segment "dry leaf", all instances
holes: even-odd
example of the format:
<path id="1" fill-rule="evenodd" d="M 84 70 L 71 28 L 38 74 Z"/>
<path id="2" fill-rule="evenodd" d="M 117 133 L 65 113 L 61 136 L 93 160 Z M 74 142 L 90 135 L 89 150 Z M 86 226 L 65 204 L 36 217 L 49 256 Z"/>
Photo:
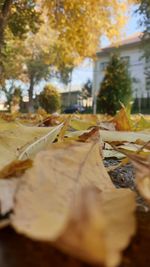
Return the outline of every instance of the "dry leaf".
<path id="1" fill-rule="evenodd" d="M 36 151 L 36 152 L 41 149 L 45 145 L 46 147 L 46 142 L 53 142 L 60 130 L 62 126 L 63 125 L 50 128 L 40 127 L 30 127 L 24 126 L 15 122 L 8 122 L 1 120 L 0 121 L 0 152 L 1 150 L 0 157 L 0 169 L 1 169 L 14 160 L 18 159 L 19 155 L 23 155 L 19 159 L 23 160 L 27 158 L 25 154 L 29 149 L 29 154 L 31 154 Z M 37 140 L 41 140 L 40 142 Z"/>
<path id="2" fill-rule="evenodd" d="M 145 118 L 142 114 L 140 118 L 135 125 L 134 130 L 138 131 L 145 130 L 146 129 L 150 131 L 150 120 L 146 115 Z"/>
<path id="3" fill-rule="evenodd" d="M 111 267 L 116 266 L 120 263 L 121 257 L 120 251 L 127 246 L 131 237 L 135 231 L 135 220 L 134 215 L 135 205 L 134 194 L 129 190 L 122 189 L 118 190 L 115 189 L 110 191 L 102 192 L 95 188 L 88 188 L 81 191 L 73 205 L 69 223 L 61 237 L 57 240 L 56 245 L 64 251 L 85 261 L 93 264 L 97 264 L 101 263 L 105 266 Z"/>
<path id="4" fill-rule="evenodd" d="M 77 115 L 76 113 L 75 117 L 82 120 L 89 121 L 93 121 L 96 125 L 99 119 L 102 120 L 103 119 L 104 121 L 104 115 L 90 114 L 79 114 Z M 97 117 L 100 116 L 100 118 Z"/>
<path id="5" fill-rule="evenodd" d="M 111 150 L 104 149 L 103 152 L 103 158 L 106 158 L 104 159 L 109 158 L 114 158 L 121 159 L 125 158 L 125 155 L 120 152 L 113 150 L 115 149 L 109 149 Z"/>
<path id="6" fill-rule="evenodd" d="M 19 177 L 24 173 L 27 169 L 32 167 L 32 162 L 33 164 L 32 160 L 28 159 L 23 161 L 18 160 L 14 161 L 7 165 L 1 170 L 0 171 L 0 179 L 2 178 Z"/>
<path id="7" fill-rule="evenodd" d="M 72 118 L 70 121 L 70 125 L 73 129 L 81 131 L 82 130 L 86 130 L 91 127 L 96 126 L 97 126 L 97 121 L 96 117 L 94 120 L 87 120 L 83 119 L 85 120 L 81 119 L 83 120 L 76 118 Z"/>
<path id="8" fill-rule="evenodd" d="M 136 153 L 144 155 L 150 155 L 150 150 L 146 148 L 145 147 L 145 146 L 132 143 L 125 143 L 125 144 L 117 146 L 117 148 L 121 151 L 119 152 L 123 151 L 127 153 L 129 153 L 136 154 Z"/>
<path id="9" fill-rule="evenodd" d="M 131 113 L 131 106 L 127 107 L 124 107 L 122 104 L 122 107 L 116 115 L 112 120 L 113 124 L 114 122 L 116 126 L 116 130 L 121 131 L 142 131 L 148 129 L 146 130 L 150 131 L 150 120 L 148 116 L 139 115 L 135 116 L 137 115 L 132 116 Z"/>
<path id="10" fill-rule="evenodd" d="M 121 159 L 125 157 L 125 155 L 119 152 L 114 149 L 113 149 L 112 145 L 111 145 L 108 143 L 104 143 L 103 150 L 103 158 L 114 158 Z"/>
<path id="11" fill-rule="evenodd" d="M 58 142 L 62 142 L 64 140 L 66 131 L 68 130 L 66 129 L 70 126 L 69 125 L 71 119 L 71 115 L 69 115 L 65 120 L 63 126 L 60 131 L 58 138 Z"/>
<path id="12" fill-rule="evenodd" d="M 103 121 L 105 122 L 100 122 L 99 127 L 100 125 L 100 129 L 104 130 L 115 131 L 115 124 L 111 122 L 107 121 Z"/>
<path id="13" fill-rule="evenodd" d="M 100 135 L 103 141 L 108 143 L 115 142 L 118 144 L 122 144 L 125 142 L 133 142 L 137 143 L 142 142 L 140 143 L 144 144 L 149 141 L 150 141 L 149 133 L 125 132 L 114 131 L 100 130 Z M 91 129 L 87 129 L 89 130 L 85 130 L 70 132 L 66 132 L 65 136 L 69 139 L 73 140 L 77 140 L 79 139 L 81 135 L 90 133 Z"/>
<path id="14" fill-rule="evenodd" d="M 75 140 L 73 141 L 78 140 L 79 140 L 81 135 L 87 134 L 88 135 L 89 134 L 90 136 L 91 129 L 87 129 L 89 130 L 74 131 L 67 131 L 65 134 L 65 138 L 66 136 L 67 140 Z M 93 130 L 93 127 L 92 128 Z"/>
<path id="15" fill-rule="evenodd" d="M 49 150 L 40 152 L 35 158 L 33 168 L 27 171 L 24 176 L 22 186 L 21 184 L 16 197 L 15 215 L 13 221 L 15 228 L 26 233 L 28 235 L 32 237 L 46 240 L 55 238 L 59 235 L 59 231 L 63 228 L 66 221 L 72 199 L 82 187 L 90 185 L 95 186 L 101 190 L 105 190 L 114 188 L 100 158 L 99 149 L 100 151 L 99 145 L 88 143 L 76 143 L 78 144 L 70 143 L 63 143 L 57 144 L 58 143 L 49 146 Z M 30 226 L 26 227 L 29 216 L 31 218 Z M 51 226 L 49 229 L 49 222 Z"/>
<path id="16" fill-rule="evenodd" d="M 116 115 L 113 119 L 112 121 L 115 125 L 116 126 L 116 130 L 121 131 L 131 131 L 132 129 L 132 125 L 130 117 L 130 113 L 129 115 L 125 107 L 123 106 Z"/>
<path id="17" fill-rule="evenodd" d="M 53 114 L 51 115 L 47 115 L 43 116 L 46 117 L 37 125 L 39 126 L 43 126 L 47 127 L 59 125 L 64 120 L 63 117 L 57 114 Z"/>
<path id="18" fill-rule="evenodd" d="M 148 134 L 133 132 L 124 132 L 114 131 L 110 131 L 100 130 L 100 135 L 104 142 L 123 142 L 121 143 L 128 142 L 132 142 L 136 143 L 137 140 L 139 143 L 139 140 L 143 141 L 145 143 L 149 141 L 150 141 L 150 137 L 148 132 Z"/>
<path id="19" fill-rule="evenodd" d="M 145 199 L 149 204 L 150 206 L 150 156 L 142 155 L 135 154 L 135 155 L 128 154 L 129 159 L 130 159 L 135 167 L 136 171 L 136 184 L 138 189 L 140 193 Z"/>
<path id="20" fill-rule="evenodd" d="M 107 266 L 114 266 L 120 261 L 120 253 L 127 245 L 135 229 L 133 211 L 135 207 L 134 194 L 128 190 L 119 190 L 115 189 L 105 169 L 99 152 L 100 148 L 97 143 L 58 143 L 50 145 L 48 149 L 36 155 L 33 168 L 27 171 L 24 176 L 17 192 L 14 210 L 14 214 L 12 217 L 12 224 L 16 231 L 34 239 L 48 241 L 77 257 L 92 263 L 106 263 Z M 81 193 L 82 190 L 86 190 L 87 186 L 92 193 L 94 200 L 89 200 L 87 196 Z M 83 238 L 82 242 L 75 233 L 80 226 L 82 227 L 81 235 Z M 87 213 L 88 219 L 84 220 L 84 212 Z M 100 193 L 100 200 L 95 191 Z M 83 220 L 76 214 L 79 212 Z M 74 227 L 70 228 L 70 222 L 72 227 L 72 220 Z M 86 203 L 84 211 L 84 202 Z M 75 248 L 73 246 L 75 239 Z M 105 250 L 106 254 L 102 255 Z"/>
<path id="21" fill-rule="evenodd" d="M 97 126 L 93 127 L 90 131 L 86 132 L 85 132 L 79 136 L 78 140 L 82 142 L 87 142 L 85 141 L 93 140 L 94 142 L 94 139 L 100 141 L 99 131 L 99 127 Z"/>
<path id="22" fill-rule="evenodd" d="M 16 192 L 17 187 L 19 183 L 19 180 L 15 178 L 13 178 L 9 180 L 4 179 L 0 179 L 0 214 L 3 215 L 4 215 L 9 212 L 13 209 L 14 200 L 14 196 Z"/>
<path id="23" fill-rule="evenodd" d="M 2 229 L 6 227 L 10 224 L 10 220 L 8 219 L 0 219 L 0 229 Z"/>
<path id="24" fill-rule="evenodd" d="M 35 156 L 36 153 L 43 149 L 49 144 L 55 141 L 56 138 L 60 132 L 63 126 L 63 124 L 60 124 L 52 129 L 45 135 L 41 137 L 35 141 L 33 142 L 24 149 L 22 153 L 21 152 L 18 158 L 20 160 L 25 160 L 26 158 L 30 158 L 34 156 Z"/>

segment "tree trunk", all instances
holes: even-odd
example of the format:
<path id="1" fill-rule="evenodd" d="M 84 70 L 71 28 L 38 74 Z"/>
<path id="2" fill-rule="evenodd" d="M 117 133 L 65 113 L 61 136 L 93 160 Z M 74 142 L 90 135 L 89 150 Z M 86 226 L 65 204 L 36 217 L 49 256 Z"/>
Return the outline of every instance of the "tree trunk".
<path id="1" fill-rule="evenodd" d="M 71 104 L 71 96 L 72 82 L 72 77 L 73 69 L 70 73 L 70 81 L 68 93 L 68 106 L 72 105 Z"/>
<path id="2" fill-rule="evenodd" d="M 10 11 L 13 1 L 14 0 L 5 0 L 3 5 L 1 9 L 0 16 L 0 76 L 2 75 L 3 69 L 2 51 L 2 50 L 4 43 L 4 34 L 7 23 L 7 22 L 9 15 Z"/>
<path id="3" fill-rule="evenodd" d="M 0 16 L 0 53 L 1 55 L 1 51 L 3 46 L 4 32 L 4 21 L 1 15 Z"/>
<path id="4" fill-rule="evenodd" d="M 2 14 L 0 14 L 0 81 L 2 84 L 3 80 L 3 75 L 4 71 L 3 64 L 2 52 L 4 37 L 4 20 L 2 16 Z"/>
<path id="5" fill-rule="evenodd" d="M 32 77 L 30 77 L 30 86 L 28 92 L 29 99 L 28 112 L 32 112 L 30 113 L 34 112 L 33 101 L 33 97 L 34 83 L 34 78 Z"/>
<path id="6" fill-rule="evenodd" d="M 12 4 L 13 4 L 13 0 L 5 0 L 3 5 L 1 9 L 0 16 L 0 48 L 1 50 L 3 45 L 4 39 L 4 33 L 7 23 L 7 22 L 9 15 Z"/>

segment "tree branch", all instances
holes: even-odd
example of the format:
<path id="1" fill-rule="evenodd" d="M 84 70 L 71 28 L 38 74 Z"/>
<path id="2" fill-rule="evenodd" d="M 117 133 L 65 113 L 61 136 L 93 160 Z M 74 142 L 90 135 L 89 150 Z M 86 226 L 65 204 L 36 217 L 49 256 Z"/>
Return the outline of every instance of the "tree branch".
<path id="1" fill-rule="evenodd" d="M 5 0 L 4 4 L 3 5 L 1 13 L 2 13 L 3 18 L 7 19 L 6 18 L 8 17 L 12 3 L 13 3 L 13 0 Z"/>

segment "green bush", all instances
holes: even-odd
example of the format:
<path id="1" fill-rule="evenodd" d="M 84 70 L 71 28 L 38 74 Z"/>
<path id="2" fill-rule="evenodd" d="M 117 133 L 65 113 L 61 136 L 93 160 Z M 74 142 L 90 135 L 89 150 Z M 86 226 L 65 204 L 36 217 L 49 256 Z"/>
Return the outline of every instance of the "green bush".
<path id="1" fill-rule="evenodd" d="M 100 87 L 100 90 L 98 94 L 97 101 L 97 111 L 102 113 L 106 113 L 112 115 L 114 115 L 119 108 L 120 110 L 120 102 L 124 104 L 125 106 L 131 101 L 132 95 L 132 81 L 130 76 L 128 70 L 127 64 L 122 60 L 121 60 L 119 56 L 115 55 L 113 55 L 106 69 L 105 75 Z"/>
<path id="2" fill-rule="evenodd" d="M 53 85 L 49 84 L 45 86 L 43 91 L 40 93 L 39 98 L 39 102 L 41 107 L 45 110 L 46 110 L 47 113 L 52 113 L 58 111 L 60 107 L 60 95 L 57 90 Z"/>

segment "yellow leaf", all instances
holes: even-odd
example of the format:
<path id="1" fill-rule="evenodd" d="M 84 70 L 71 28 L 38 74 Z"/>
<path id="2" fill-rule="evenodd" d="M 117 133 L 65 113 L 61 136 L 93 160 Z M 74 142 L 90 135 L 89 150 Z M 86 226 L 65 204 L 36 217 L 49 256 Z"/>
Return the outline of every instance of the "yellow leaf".
<path id="1" fill-rule="evenodd" d="M 134 127 L 136 131 L 139 131 L 147 129 L 150 131 L 150 119 L 146 117 L 142 116 L 141 116 L 139 121 L 135 124 L 135 127 Z"/>
<path id="2" fill-rule="evenodd" d="M 70 122 L 70 125 L 73 129 L 81 131 L 79 130 L 86 130 L 91 127 L 93 126 L 97 126 L 97 121 L 95 120 L 84 120 L 86 119 L 82 120 L 77 118 L 72 118 Z"/>
<path id="3" fill-rule="evenodd" d="M 23 160 L 27 158 L 29 155 L 29 157 L 44 147 L 48 143 L 50 143 L 54 141 L 62 126 L 63 125 L 57 125 L 59 126 L 49 128 L 41 127 L 30 127 L 24 126 L 16 122 L 12 122 L 0 121 L 0 152 L 1 150 L 0 157 L 0 169 L 1 169 L 13 161 L 17 159 Z"/>
<path id="4" fill-rule="evenodd" d="M 138 153 L 140 155 L 150 155 L 150 150 L 145 148 L 143 148 L 143 145 L 139 145 L 135 143 L 136 144 L 130 143 L 125 143 L 124 145 L 120 145 L 116 147 L 118 148 L 121 153 L 122 150 L 122 152 L 124 151 L 125 153 L 132 154 L 136 154 Z"/>
<path id="5" fill-rule="evenodd" d="M 116 126 L 116 130 L 121 131 L 131 131 L 132 129 L 132 125 L 131 121 L 130 116 L 127 111 L 125 107 L 122 107 L 121 109 L 116 115 L 113 119 L 112 121 L 115 125 Z"/>
<path id="6" fill-rule="evenodd" d="M 63 47 L 67 47 L 66 52 L 64 58 L 64 62 L 67 58 L 71 58 L 75 65 L 82 59 L 86 57 L 90 57 L 94 55 L 99 43 L 99 38 L 104 34 L 108 37 L 112 39 L 118 37 L 121 30 L 125 24 L 127 17 L 125 10 L 128 6 L 130 0 L 125 0 L 121 1 L 115 0 L 111 1 L 97 0 L 86 0 L 82 1 L 78 0 L 71 0 L 57 1 L 53 0 L 49 1 L 45 0 L 37 0 L 39 5 L 42 9 L 47 15 L 47 24 L 49 23 L 50 28 L 58 33 L 57 38 L 58 36 L 57 42 L 59 41 Z M 62 47 L 62 52 L 64 50 Z"/>

